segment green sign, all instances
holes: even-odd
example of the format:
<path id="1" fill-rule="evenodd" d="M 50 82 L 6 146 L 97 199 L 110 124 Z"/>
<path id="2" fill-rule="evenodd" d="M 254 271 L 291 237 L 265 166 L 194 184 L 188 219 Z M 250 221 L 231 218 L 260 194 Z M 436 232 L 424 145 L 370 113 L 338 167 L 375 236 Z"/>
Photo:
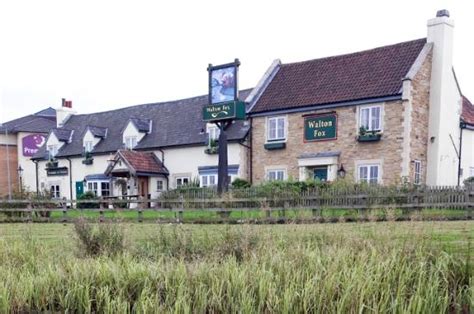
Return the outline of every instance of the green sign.
<path id="1" fill-rule="evenodd" d="M 305 117 L 304 122 L 304 141 L 311 141 L 332 140 L 337 138 L 337 116 L 334 112 L 330 114 L 324 114 Z"/>
<path id="2" fill-rule="evenodd" d="M 234 119 L 245 119 L 245 102 L 239 101 L 226 102 L 226 103 L 206 105 L 203 109 L 203 121 L 216 121 Z"/>
<path id="3" fill-rule="evenodd" d="M 68 175 L 68 168 L 66 167 L 58 167 L 56 168 L 47 168 L 47 176 L 63 176 Z"/>

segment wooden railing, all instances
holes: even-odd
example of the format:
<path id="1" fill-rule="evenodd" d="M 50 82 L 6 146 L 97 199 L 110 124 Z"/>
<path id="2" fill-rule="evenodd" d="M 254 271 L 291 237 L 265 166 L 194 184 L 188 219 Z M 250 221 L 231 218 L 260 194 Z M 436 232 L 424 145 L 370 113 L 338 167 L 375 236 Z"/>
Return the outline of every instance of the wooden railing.
<path id="1" fill-rule="evenodd" d="M 96 200 L 39 200 L 35 199 L 17 200 L 0 200 L 0 213 L 23 213 L 27 220 L 31 220 L 33 215 L 40 215 L 55 212 L 62 212 L 63 221 L 68 220 L 68 211 L 77 208 L 81 211 L 95 211 L 99 213 L 100 220 L 104 220 L 104 213 L 111 211 L 136 211 L 138 221 L 142 221 L 144 211 L 175 212 L 178 219 L 186 212 L 193 211 L 201 211 L 225 213 L 236 211 L 263 211 L 269 216 L 272 211 L 279 211 L 284 214 L 286 210 L 312 210 L 314 216 L 320 216 L 322 210 L 330 210 L 334 209 L 363 211 L 377 209 L 401 209 L 407 212 L 414 210 L 429 209 L 454 209 L 465 210 L 467 217 L 473 218 L 474 198 L 474 190 L 472 186 L 463 188 L 455 187 L 418 187 L 414 188 L 371 186 L 352 186 L 354 187 L 335 188 L 329 187 L 309 189 L 301 192 L 288 189 L 277 189 L 273 190 L 254 188 L 232 190 L 220 196 L 212 189 L 183 189 L 164 192 L 158 199 L 113 199 L 109 198 Z"/>

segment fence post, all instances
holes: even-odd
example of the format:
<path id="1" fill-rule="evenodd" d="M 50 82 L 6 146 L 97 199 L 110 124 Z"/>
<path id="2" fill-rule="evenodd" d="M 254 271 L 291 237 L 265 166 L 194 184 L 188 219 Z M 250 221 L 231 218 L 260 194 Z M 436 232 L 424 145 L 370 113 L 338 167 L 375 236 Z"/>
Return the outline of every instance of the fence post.
<path id="1" fill-rule="evenodd" d="M 181 194 L 179 198 L 180 202 L 179 205 L 178 218 L 178 222 L 182 222 L 184 217 L 183 210 L 184 212 L 184 198 Z"/>
<path id="2" fill-rule="evenodd" d="M 105 219 L 104 214 L 103 202 L 100 202 L 99 205 L 99 222 L 102 222 L 100 223 L 104 222 Z"/>
<path id="3" fill-rule="evenodd" d="M 32 201 L 28 202 L 27 207 L 27 219 L 28 223 L 31 223 L 32 221 L 32 206 L 31 202 Z"/>
<path id="4" fill-rule="evenodd" d="M 63 213 L 63 217 L 62 222 L 67 222 L 67 204 L 68 203 L 64 202 L 62 208 L 63 208 L 62 213 Z M 72 202 L 71 200 L 71 204 L 72 206 Z"/>
<path id="5" fill-rule="evenodd" d="M 140 224 L 143 220 L 143 208 L 144 208 L 146 203 L 145 202 L 143 197 L 139 197 L 139 205 L 137 209 L 138 215 L 138 221 Z"/>
<path id="6" fill-rule="evenodd" d="M 467 209 L 467 219 L 473 219 L 474 198 L 474 184 L 467 184 L 466 187 L 466 201 L 468 202 Z"/>

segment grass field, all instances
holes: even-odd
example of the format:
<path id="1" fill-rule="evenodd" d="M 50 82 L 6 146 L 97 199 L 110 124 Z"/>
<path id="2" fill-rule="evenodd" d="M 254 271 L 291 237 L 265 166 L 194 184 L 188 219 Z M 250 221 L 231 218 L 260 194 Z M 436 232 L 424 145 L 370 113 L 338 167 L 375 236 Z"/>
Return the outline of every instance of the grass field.
<path id="1" fill-rule="evenodd" d="M 284 313 L 311 312 L 322 313 L 399 312 L 428 313 L 474 311 L 474 266 L 472 243 L 474 236 L 474 221 L 440 222 L 394 222 L 297 225 L 198 225 L 108 224 L 91 226 L 94 233 L 103 235 L 102 250 L 92 255 L 79 241 L 73 224 L 0 224 L 0 313 L 40 311 L 101 312 L 170 312 L 227 313 L 280 312 Z"/>

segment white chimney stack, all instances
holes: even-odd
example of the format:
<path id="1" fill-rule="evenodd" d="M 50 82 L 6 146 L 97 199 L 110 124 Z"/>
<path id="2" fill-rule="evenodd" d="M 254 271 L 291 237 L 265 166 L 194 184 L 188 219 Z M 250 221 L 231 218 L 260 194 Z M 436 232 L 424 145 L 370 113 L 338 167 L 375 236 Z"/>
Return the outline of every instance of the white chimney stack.
<path id="1" fill-rule="evenodd" d="M 461 97 L 455 81 L 453 69 L 453 44 L 454 22 L 450 17 L 449 10 L 439 10 L 434 18 L 429 20 L 427 25 L 428 27 L 427 42 L 433 44 L 429 104 L 429 125 L 428 146 L 427 185 L 437 185 L 448 182 L 451 185 L 457 185 L 457 155 L 456 150 L 459 143 L 459 129 Z"/>
<path id="2" fill-rule="evenodd" d="M 58 128 L 63 126 L 70 117 L 71 116 L 75 114 L 76 112 L 72 107 L 72 101 L 67 101 L 66 99 L 62 98 L 62 106 L 56 109 L 56 114 L 57 126 Z"/>

